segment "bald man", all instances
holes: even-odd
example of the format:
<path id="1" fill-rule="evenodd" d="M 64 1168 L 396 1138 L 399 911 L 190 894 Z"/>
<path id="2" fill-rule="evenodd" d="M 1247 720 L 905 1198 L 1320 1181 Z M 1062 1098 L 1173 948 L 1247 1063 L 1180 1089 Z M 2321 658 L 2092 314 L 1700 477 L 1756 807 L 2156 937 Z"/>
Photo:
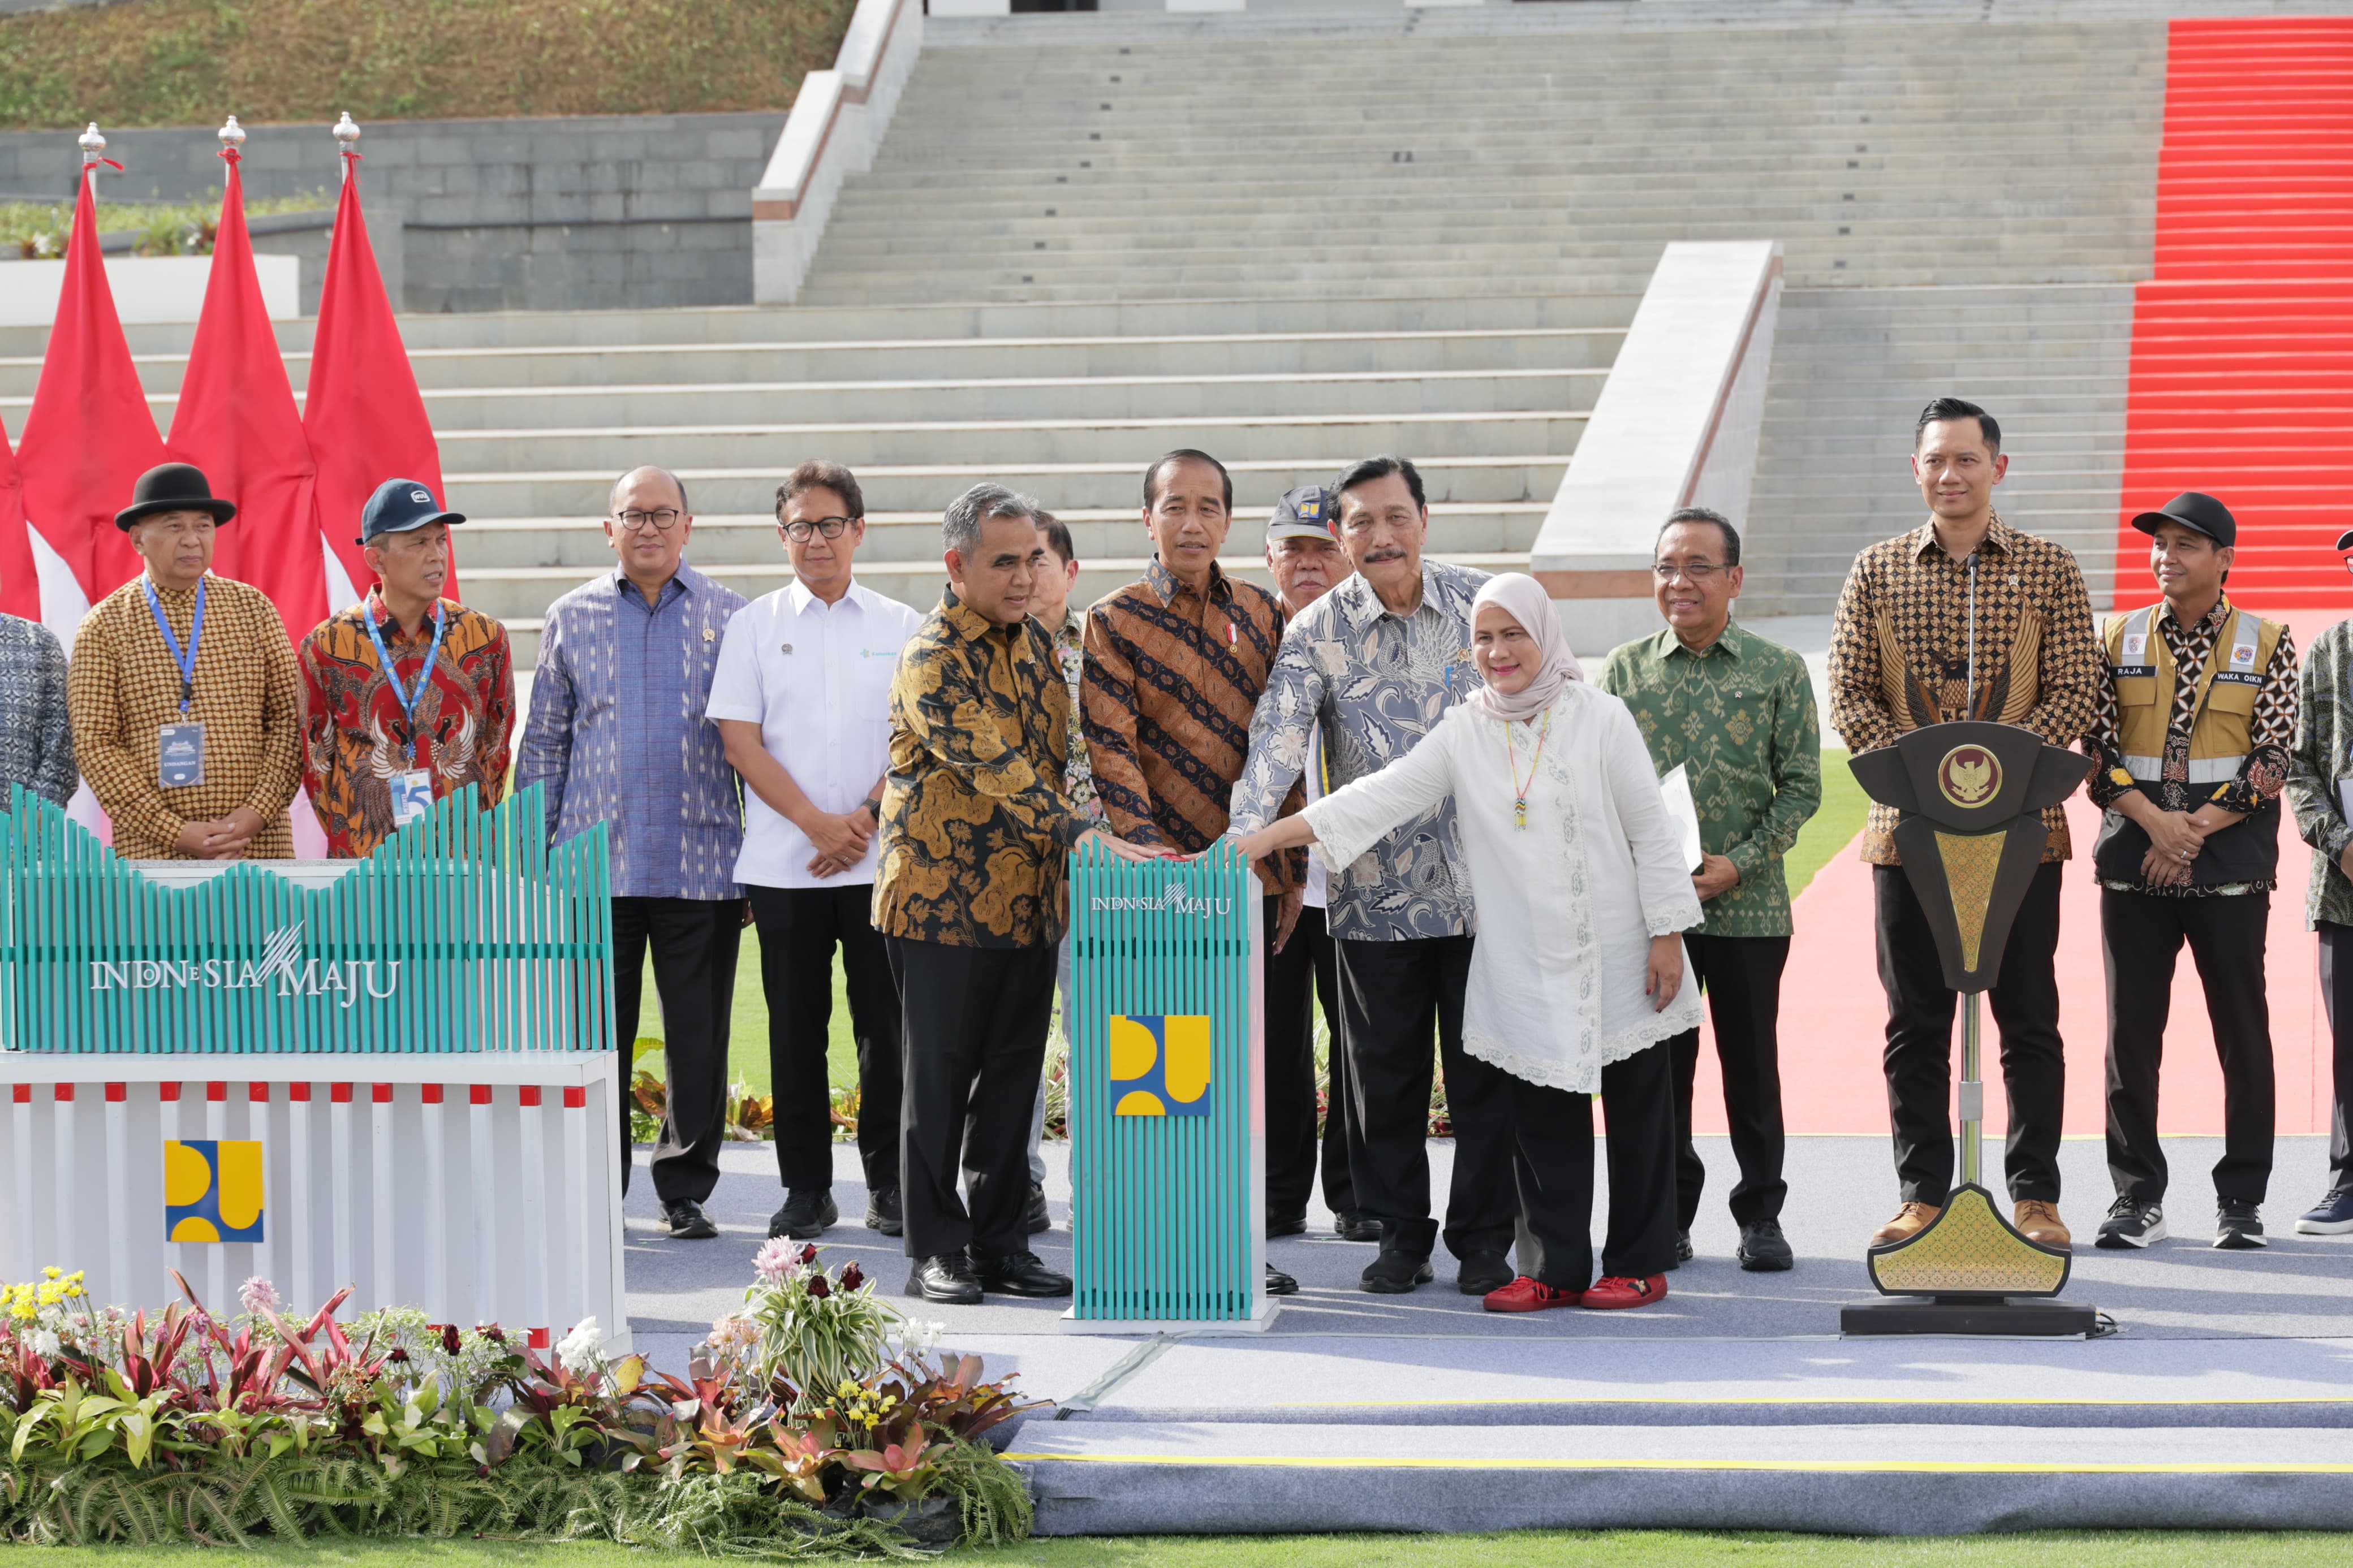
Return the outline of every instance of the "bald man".
<path id="1" fill-rule="evenodd" d="M 548 835 L 553 845 L 604 823 L 611 847 L 616 1035 L 626 1085 L 640 1008 L 641 976 L 649 950 L 661 1006 L 667 1070 L 666 1109 L 650 1170 L 669 1235 L 700 1240 L 718 1234 L 702 1209 L 719 1175 L 733 990 L 744 893 L 733 879 L 743 831 L 735 776 L 706 708 L 725 626 L 746 600 L 698 573 L 682 559 L 693 523 L 682 481 L 668 470 L 646 466 L 616 481 L 602 526 L 618 565 L 558 598 L 546 614 L 515 786 L 543 785 Z M 619 1097 L 624 1191 L 629 1180 L 628 1096 Z"/>

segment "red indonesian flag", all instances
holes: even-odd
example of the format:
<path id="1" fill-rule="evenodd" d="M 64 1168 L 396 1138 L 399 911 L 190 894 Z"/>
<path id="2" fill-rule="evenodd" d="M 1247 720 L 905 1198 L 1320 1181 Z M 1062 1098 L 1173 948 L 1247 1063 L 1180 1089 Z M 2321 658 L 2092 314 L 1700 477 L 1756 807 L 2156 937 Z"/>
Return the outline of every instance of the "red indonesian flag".
<path id="1" fill-rule="evenodd" d="M 317 466 L 316 516 L 325 543 L 333 607 L 358 601 L 373 581 L 356 542 L 363 507 L 382 481 L 396 477 L 420 481 L 447 507 L 437 443 L 369 241 L 359 191 L 356 154 L 346 166 L 317 319 L 302 420 Z M 443 596 L 459 597 L 454 556 Z M 349 595 L 338 595 L 333 572 L 338 564 L 348 580 Z"/>
<path id="2" fill-rule="evenodd" d="M 20 469 L 26 539 L 39 580 L 39 616 L 69 649 L 81 616 L 93 603 L 138 574 L 141 563 L 112 519 L 129 501 L 138 476 L 167 459 L 122 331 L 99 248 L 92 163 L 84 167 L 66 260 L 66 274 L 37 390 L 21 437 Z M 5 586 L 12 605 L 20 590 L 10 582 Z"/>
<path id="3" fill-rule="evenodd" d="M 21 484 L 16 461 L 8 443 L 5 425 L 0 425 L 0 612 L 37 621 L 40 619 L 41 595 L 22 501 Z"/>
<path id="4" fill-rule="evenodd" d="M 314 471 L 309 446 L 256 275 L 244 215 L 237 153 L 224 152 L 228 170 L 207 288 L 167 442 L 170 457 L 202 468 L 215 494 L 237 505 L 237 517 L 219 531 L 215 571 L 261 588 L 274 603 L 297 645 L 326 615 L 323 567 L 313 515 Z"/>

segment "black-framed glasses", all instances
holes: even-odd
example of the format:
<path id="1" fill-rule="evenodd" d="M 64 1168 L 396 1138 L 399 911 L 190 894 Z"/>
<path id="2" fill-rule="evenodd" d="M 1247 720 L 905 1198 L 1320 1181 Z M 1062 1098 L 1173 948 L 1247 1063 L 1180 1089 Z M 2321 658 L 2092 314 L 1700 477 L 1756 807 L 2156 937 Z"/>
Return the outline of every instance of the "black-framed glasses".
<path id="1" fill-rule="evenodd" d="M 654 510 L 630 510 L 621 513 L 617 521 L 626 531 L 643 531 L 649 529 L 658 531 L 667 531 L 676 524 L 683 514 L 679 510 L 666 508 Z"/>
<path id="2" fill-rule="evenodd" d="M 1705 563 L 1657 563 L 1651 570 L 1661 584 L 1671 584 L 1680 577 L 1694 585 L 1703 586 L 1714 577 L 1728 570 L 1726 566 Z"/>
<path id="3" fill-rule="evenodd" d="M 844 516 L 833 516 L 814 520 L 799 520 L 780 525 L 787 538 L 796 542 L 805 542 L 812 537 L 813 532 L 820 533 L 828 540 L 838 539 L 854 520 Z"/>

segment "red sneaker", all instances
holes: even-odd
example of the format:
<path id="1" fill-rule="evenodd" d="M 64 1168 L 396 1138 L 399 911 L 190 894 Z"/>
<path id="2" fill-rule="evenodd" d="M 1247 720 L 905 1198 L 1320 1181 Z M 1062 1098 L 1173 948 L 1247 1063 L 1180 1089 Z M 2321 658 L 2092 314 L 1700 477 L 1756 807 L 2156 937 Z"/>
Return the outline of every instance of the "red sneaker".
<path id="1" fill-rule="evenodd" d="M 1662 1274 L 1641 1279 L 1627 1277 L 1605 1277 L 1582 1294 L 1581 1305 L 1597 1310 L 1627 1309 L 1646 1306 L 1664 1298 L 1667 1293 L 1666 1281 Z"/>
<path id="2" fill-rule="evenodd" d="M 1577 1292 L 1561 1290 L 1526 1276 L 1518 1276 L 1509 1285 L 1485 1294 L 1483 1300 L 1484 1310 L 1493 1312 L 1530 1312 L 1556 1307 L 1576 1306 L 1581 1299 Z"/>

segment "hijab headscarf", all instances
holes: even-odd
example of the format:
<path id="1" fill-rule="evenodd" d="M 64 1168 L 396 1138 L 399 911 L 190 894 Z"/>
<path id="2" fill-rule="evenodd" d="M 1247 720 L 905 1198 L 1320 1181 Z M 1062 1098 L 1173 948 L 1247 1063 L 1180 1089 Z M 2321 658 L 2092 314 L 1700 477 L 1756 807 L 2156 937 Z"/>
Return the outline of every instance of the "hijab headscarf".
<path id="1" fill-rule="evenodd" d="M 1515 693 L 1504 694 L 1483 681 L 1466 700 L 1466 704 L 1485 716 L 1508 721 L 1530 721 L 1549 709 L 1569 681 L 1584 679 L 1582 668 L 1571 652 L 1547 590 L 1530 574 L 1511 573 L 1492 576 L 1476 593 L 1470 614 L 1474 636 L 1480 610 L 1492 604 L 1508 613 L 1535 640 L 1537 668 L 1530 682 Z"/>

